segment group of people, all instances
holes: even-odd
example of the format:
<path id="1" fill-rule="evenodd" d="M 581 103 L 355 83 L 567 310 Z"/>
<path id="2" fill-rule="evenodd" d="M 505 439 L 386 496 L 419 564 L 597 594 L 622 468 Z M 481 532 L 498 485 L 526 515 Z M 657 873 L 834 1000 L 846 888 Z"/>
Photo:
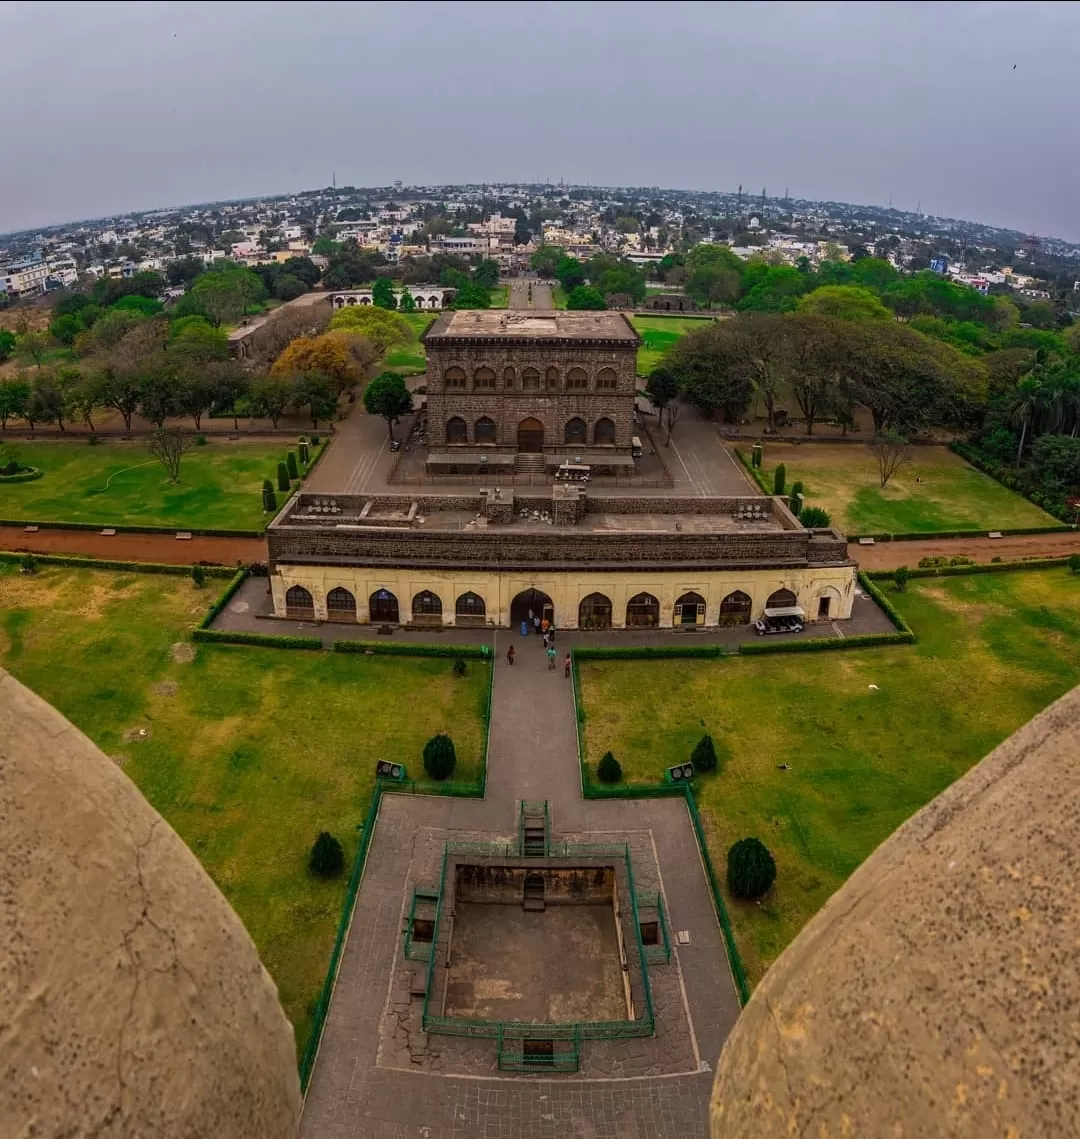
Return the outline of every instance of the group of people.
<path id="1" fill-rule="evenodd" d="M 558 655 L 554 646 L 555 636 L 555 628 L 548 618 L 539 616 L 530 609 L 528 619 L 521 622 L 521 636 L 528 636 L 530 629 L 537 635 L 542 637 L 549 670 L 555 670 Z M 569 679 L 571 672 L 571 653 L 566 653 L 564 660 L 564 676 Z M 513 665 L 515 660 L 515 648 L 511 643 L 507 650 L 506 657 L 508 665 Z"/>

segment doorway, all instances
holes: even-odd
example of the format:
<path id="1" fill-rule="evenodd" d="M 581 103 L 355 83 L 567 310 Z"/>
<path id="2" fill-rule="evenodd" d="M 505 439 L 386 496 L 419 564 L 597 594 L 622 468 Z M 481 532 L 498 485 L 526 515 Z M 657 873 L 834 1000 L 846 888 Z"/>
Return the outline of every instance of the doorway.
<path id="1" fill-rule="evenodd" d="M 531 417 L 520 422 L 518 428 L 518 451 L 528 453 L 543 453 L 544 447 L 544 426 L 538 419 Z"/>
<path id="2" fill-rule="evenodd" d="M 818 598 L 818 607 L 817 616 L 818 620 L 828 620 L 830 617 L 831 601 L 831 595 L 825 594 Z"/>
<path id="3" fill-rule="evenodd" d="M 529 618 L 530 612 L 535 616 L 539 616 L 542 621 L 546 619 L 551 627 L 555 626 L 553 604 L 551 598 L 545 593 L 533 587 L 516 595 L 511 603 L 510 614 L 510 622 L 512 627 L 516 629 L 524 622 L 528 623 L 531 632 L 532 623 Z"/>

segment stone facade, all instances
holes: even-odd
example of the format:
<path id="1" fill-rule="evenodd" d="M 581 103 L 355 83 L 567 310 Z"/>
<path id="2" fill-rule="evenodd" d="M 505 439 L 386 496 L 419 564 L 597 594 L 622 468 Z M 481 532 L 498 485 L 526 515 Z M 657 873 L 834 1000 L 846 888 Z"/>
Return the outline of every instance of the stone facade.
<path id="1" fill-rule="evenodd" d="M 638 336 L 623 316 L 612 313 L 557 313 L 541 316 L 532 313 L 460 312 L 440 318 L 424 337 L 427 353 L 428 452 L 460 452 L 464 460 L 477 451 L 576 454 L 586 448 L 629 455 L 632 440 Z M 473 323 L 469 318 L 490 318 Z"/>

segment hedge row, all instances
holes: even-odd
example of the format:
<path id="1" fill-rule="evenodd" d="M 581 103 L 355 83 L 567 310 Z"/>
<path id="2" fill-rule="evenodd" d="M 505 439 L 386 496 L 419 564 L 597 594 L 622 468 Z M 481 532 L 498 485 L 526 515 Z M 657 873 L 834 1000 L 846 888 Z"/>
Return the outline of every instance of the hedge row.
<path id="1" fill-rule="evenodd" d="M 909 634 L 913 642 L 915 638 L 913 632 L 905 619 L 890 601 L 865 572 L 860 571 L 858 578 L 859 582 L 867 592 L 885 612 L 900 633 Z M 885 577 L 892 577 L 889 573 Z"/>
<path id="2" fill-rule="evenodd" d="M 842 637 L 795 639 L 779 639 L 773 642 L 747 642 L 740 646 L 740 655 L 825 651 L 892 644 L 910 644 L 915 642 L 914 632 L 908 631 L 878 634 L 861 634 Z"/>
<path id="3" fill-rule="evenodd" d="M 750 461 L 739 448 L 734 448 L 735 453 L 747 471 L 748 471 L 763 494 L 773 497 L 773 490 L 765 481 L 763 473 L 759 469 L 754 467 Z"/>
<path id="4" fill-rule="evenodd" d="M 44 472 L 40 469 L 32 467 L 28 469 L 11 475 L 0 475 L 0 485 L 22 483 L 36 480 L 43 477 Z"/>
<path id="5" fill-rule="evenodd" d="M 351 653 L 424 657 L 475 659 L 486 659 L 492 654 L 488 645 L 456 644 L 426 644 L 385 641 L 337 640 L 332 643 L 332 651 L 340 653 Z"/>
<path id="6" fill-rule="evenodd" d="M 1046 494 L 1041 491 L 1028 488 L 1020 477 L 985 456 L 976 448 L 970 444 L 955 440 L 949 444 L 951 449 L 972 465 L 1005 487 L 1020 495 L 1061 522 L 1068 522 L 1070 514 L 1066 505 L 1059 499 L 1057 504 Z"/>
<path id="7" fill-rule="evenodd" d="M 320 650 L 324 647 L 321 639 L 317 638 L 253 633 L 247 632 L 197 628 L 192 634 L 193 641 L 228 644 L 249 645 L 272 648 L 312 650 Z"/>
<path id="8" fill-rule="evenodd" d="M 192 565 L 153 563 L 100 559 L 70 555 L 32 554 L 39 564 L 129 572 L 165 574 L 191 576 Z M 203 566 L 205 576 L 224 577 L 234 572 L 230 567 L 216 566 Z M 0 560 L 11 562 L 20 561 L 25 556 L 25 552 L 0 551 Z"/>
<path id="9" fill-rule="evenodd" d="M 918 567 L 909 569 L 909 579 L 946 576 L 956 576 L 1063 567 L 1069 564 L 1069 556 L 1034 558 L 1024 560 L 992 563 L 975 563 L 964 565 L 932 567 Z M 870 581 L 878 581 L 893 580 L 894 571 L 871 571 L 865 575 Z"/>
<path id="10" fill-rule="evenodd" d="M 706 644 L 689 643 L 684 645 L 632 645 L 624 646 L 612 645 L 575 647 L 574 652 L 576 659 L 591 659 L 595 660 L 636 658 L 643 659 L 674 658 L 714 658 L 727 655 L 734 655 L 738 650 L 732 646 L 714 643 Z"/>
<path id="11" fill-rule="evenodd" d="M 44 529 L 73 530 L 99 533 L 103 529 L 107 527 L 115 530 L 119 533 L 173 534 L 182 531 L 197 537 L 217 537 L 262 538 L 264 530 L 188 529 L 180 525 L 172 526 L 134 525 L 36 520 L 28 519 L 13 520 L 9 519 L 0 519 L 0 526 L 24 528 L 28 526 L 37 526 Z"/>
<path id="12" fill-rule="evenodd" d="M 985 538 L 989 532 L 988 528 L 976 529 L 947 530 L 895 533 L 876 533 L 853 535 L 848 536 L 849 542 L 855 542 L 868 537 L 876 542 L 890 542 L 946 539 Z M 1003 529 L 995 532 L 1007 536 L 1039 535 L 1076 531 L 1076 526 L 1064 524 L 1050 526 Z"/>
<path id="13" fill-rule="evenodd" d="M 212 605 L 198 627 L 202 629 L 208 629 L 243 583 L 247 578 L 250 572 L 249 567 L 244 567 L 237 571 L 223 592 Z"/>

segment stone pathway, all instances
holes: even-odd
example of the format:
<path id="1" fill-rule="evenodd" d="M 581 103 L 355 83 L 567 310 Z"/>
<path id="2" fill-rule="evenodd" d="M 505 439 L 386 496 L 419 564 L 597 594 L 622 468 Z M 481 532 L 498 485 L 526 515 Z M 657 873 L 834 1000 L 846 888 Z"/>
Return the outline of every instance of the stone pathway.
<path id="1" fill-rule="evenodd" d="M 502 629 L 494 634 L 496 675 L 489 746 L 487 795 L 484 801 L 384 795 L 299 1133 L 306 1139 L 334 1139 L 360 1136 L 439 1139 L 455 1136 L 620 1139 L 630 1136 L 657 1139 L 705 1139 L 712 1067 L 740 1009 L 686 808 L 682 800 L 586 801 L 581 797 L 572 688 L 561 667 L 549 671 L 539 638 L 524 639 Z M 639 1074 L 593 1077 L 589 1067 L 590 1042 L 583 1044 L 582 1072 L 574 1078 L 558 1079 L 498 1072 L 491 1041 L 483 1075 L 439 1075 L 441 1068 L 461 1070 L 454 1038 L 428 1038 L 434 1054 L 418 1058 L 410 1067 L 392 1066 L 393 1048 L 379 1048 L 400 979 L 402 921 L 415 880 L 410 877 L 418 848 L 454 833 L 512 836 L 520 799 L 549 799 L 555 833 L 587 835 L 595 841 L 631 841 L 639 852 L 652 848 L 652 867 L 665 898 L 672 930 L 687 930 L 690 942 L 674 947 L 664 990 L 681 996 L 658 1010 L 657 1038 L 621 1042 L 626 1054 L 604 1070 Z M 512 638 L 518 650 L 516 664 L 508 666 L 503 655 Z M 690 1065 L 673 1073 L 671 1058 L 683 1055 Z"/>

